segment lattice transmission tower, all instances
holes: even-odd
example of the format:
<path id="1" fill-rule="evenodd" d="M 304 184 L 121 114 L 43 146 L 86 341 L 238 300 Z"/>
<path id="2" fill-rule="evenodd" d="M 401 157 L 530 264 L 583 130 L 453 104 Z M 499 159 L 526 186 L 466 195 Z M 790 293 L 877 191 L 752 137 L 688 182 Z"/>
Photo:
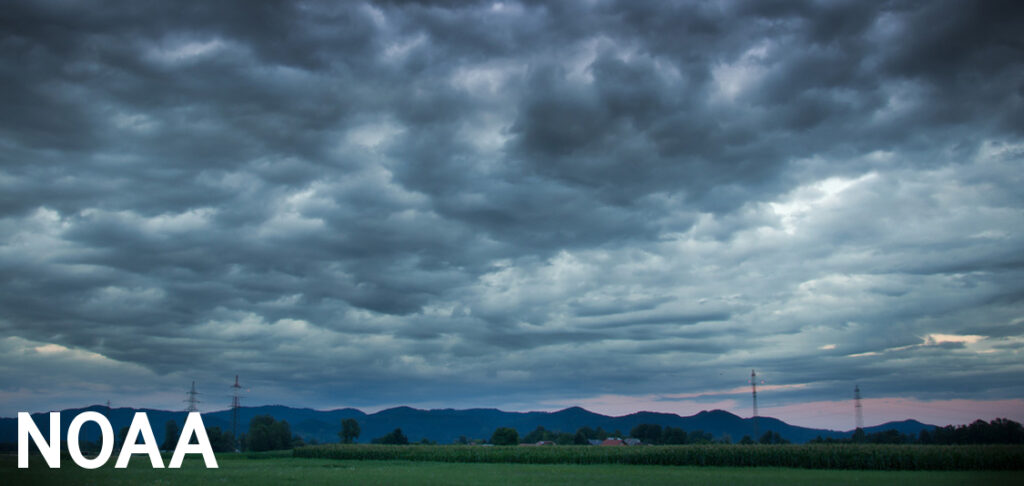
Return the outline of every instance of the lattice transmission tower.
<path id="1" fill-rule="evenodd" d="M 758 414 L 757 393 L 757 376 L 755 370 L 752 368 L 750 381 L 752 388 L 753 417 L 754 436 L 752 440 L 757 441 L 759 437 L 758 422 Z"/>
<path id="2" fill-rule="evenodd" d="M 863 415 L 862 410 L 861 395 L 859 385 L 855 385 L 854 393 L 855 409 L 855 413 L 856 429 L 863 429 Z"/>
<path id="3" fill-rule="evenodd" d="M 235 375 L 235 384 L 231 386 L 233 394 L 232 403 L 232 434 L 236 442 L 238 439 L 237 427 L 238 425 L 238 418 L 240 406 L 240 396 L 241 388 L 238 375 Z"/>
<path id="4" fill-rule="evenodd" d="M 198 404 L 201 402 L 197 399 L 198 393 L 196 390 L 195 381 L 192 381 L 191 390 L 185 394 L 187 398 L 183 401 L 188 403 L 187 412 L 198 412 Z"/>

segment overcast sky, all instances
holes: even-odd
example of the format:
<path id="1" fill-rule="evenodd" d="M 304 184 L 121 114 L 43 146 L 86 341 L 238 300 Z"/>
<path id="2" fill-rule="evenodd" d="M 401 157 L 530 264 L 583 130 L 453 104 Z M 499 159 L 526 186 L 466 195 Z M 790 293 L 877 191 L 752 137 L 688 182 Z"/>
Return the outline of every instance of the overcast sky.
<path id="1" fill-rule="evenodd" d="M 94 404 L 183 409 L 184 393 L 196 379 L 204 410 L 226 409 L 235 373 L 248 390 L 242 403 L 375 410 L 390 406 L 555 410 L 573 405 L 617 415 L 646 409 L 688 414 L 717 407 L 750 417 L 749 370 L 759 371 L 761 412 L 801 425 L 853 428 L 853 385 L 862 389 L 866 424 L 911 417 L 943 424 L 1006 416 L 1024 421 L 1024 25 L 1020 2 L 658 2 L 614 1 L 378 3 L 292 2 L 87 2 L 59 0 L 5 3 L 0 18 L 0 415 Z"/>

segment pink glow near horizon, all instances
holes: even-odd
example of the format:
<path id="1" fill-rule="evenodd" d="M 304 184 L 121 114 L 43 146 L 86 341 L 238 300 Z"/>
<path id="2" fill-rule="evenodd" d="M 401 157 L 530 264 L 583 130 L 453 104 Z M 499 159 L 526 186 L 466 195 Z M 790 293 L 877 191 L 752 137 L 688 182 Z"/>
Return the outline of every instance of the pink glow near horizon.
<path id="1" fill-rule="evenodd" d="M 673 413 L 683 416 L 689 416 L 704 410 L 720 409 L 727 410 L 736 410 L 736 401 L 731 399 L 724 399 L 711 402 L 687 400 L 667 399 L 663 396 L 654 395 L 638 396 L 614 395 L 601 395 L 603 396 L 572 400 L 546 402 L 547 405 L 552 405 L 544 410 L 552 411 L 574 406 L 578 406 L 596 413 L 612 416 L 621 416 L 643 411 Z"/>
<path id="2" fill-rule="evenodd" d="M 1005 418 L 1024 423 L 1024 399 L 992 400 L 977 400 L 961 399 L 929 401 L 890 397 L 862 399 L 864 424 L 868 427 L 890 422 L 911 419 L 938 426 L 966 424 L 979 419 L 990 421 L 996 418 Z M 456 408 L 498 408 L 505 411 L 544 411 L 551 412 L 575 406 L 608 416 L 621 416 L 643 411 L 673 413 L 682 416 L 692 416 L 704 410 L 722 409 L 745 418 L 752 416 L 749 398 L 739 399 L 725 398 L 713 401 L 699 401 L 682 398 L 692 396 L 687 395 L 604 395 L 586 398 L 532 403 L 510 403 L 491 405 L 478 403 Z M 850 431 L 855 425 L 853 399 L 840 401 L 820 401 L 778 406 L 763 403 L 759 410 L 761 416 L 778 418 L 790 424 L 805 427 Z M 178 395 L 160 394 L 138 403 L 115 403 L 115 407 L 129 406 L 173 410 L 180 408 Z M 401 405 L 422 409 L 453 408 L 453 403 L 420 402 L 371 406 L 355 406 L 364 412 L 371 413 Z M 45 410 L 53 410 L 99 404 L 79 397 L 71 397 L 64 400 L 56 400 Z M 19 393 L 0 394 L 1 401 L 14 408 L 0 416 L 14 416 L 14 411 L 46 411 L 32 407 L 22 410 L 17 403 L 7 402 Z M 221 407 L 203 408 L 204 412 L 227 409 L 226 405 Z M 323 409 L 345 408 L 353 405 L 337 404 Z M 283 404 L 298 407 L 298 403 Z M 246 406 L 257 406 L 255 402 Z"/>
<path id="3" fill-rule="evenodd" d="M 940 426 L 966 424 L 979 419 L 990 421 L 995 418 L 1005 418 L 1024 423 L 1024 400 L 1019 399 L 986 401 L 961 399 L 933 401 L 925 401 L 901 398 L 870 398 L 861 400 L 865 427 L 909 419 Z M 673 413 L 683 416 L 693 415 L 703 410 L 722 409 L 743 417 L 751 417 L 751 405 L 746 401 L 727 399 L 710 402 L 675 399 L 671 396 L 641 396 L 604 395 L 573 401 L 547 402 L 556 406 L 549 411 L 576 405 L 597 413 L 614 416 L 620 416 L 642 411 Z M 779 406 L 760 406 L 759 415 L 777 418 L 793 425 L 815 428 L 842 430 L 852 430 L 855 426 L 853 399 L 842 401 L 821 401 Z"/>
<path id="4" fill-rule="evenodd" d="M 868 427 L 894 421 L 909 419 L 915 419 L 921 422 L 940 426 L 966 424 L 979 419 L 990 421 L 996 418 L 1007 418 L 1019 422 L 1024 422 L 1024 400 L 1018 399 L 989 401 L 960 399 L 933 401 L 924 401 L 901 398 L 871 398 L 862 400 L 864 425 Z M 834 428 L 842 430 L 849 430 L 855 427 L 853 400 L 845 401 L 821 401 L 773 407 L 761 407 L 759 411 L 760 415 L 778 418 L 791 424 L 817 428 Z"/>

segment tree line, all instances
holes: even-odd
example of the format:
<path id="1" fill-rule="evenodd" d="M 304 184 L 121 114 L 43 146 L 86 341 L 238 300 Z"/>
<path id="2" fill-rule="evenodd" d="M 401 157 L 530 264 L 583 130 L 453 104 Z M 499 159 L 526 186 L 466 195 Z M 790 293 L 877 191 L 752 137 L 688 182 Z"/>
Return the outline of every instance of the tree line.
<path id="1" fill-rule="evenodd" d="M 904 434 L 894 429 L 867 434 L 860 428 L 856 429 L 852 437 L 839 439 L 818 437 L 810 442 L 815 443 L 844 443 L 952 445 L 983 444 L 1024 444 L 1024 428 L 1020 423 L 1004 418 L 997 418 L 990 422 L 979 420 L 967 425 L 936 427 L 930 430 L 924 429 L 917 434 Z"/>
<path id="2" fill-rule="evenodd" d="M 966 425 L 938 427 L 922 430 L 917 434 L 904 434 L 894 429 L 870 433 L 858 428 L 850 438 L 815 438 L 809 443 L 919 444 L 957 445 L 978 444 L 1024 444 L 1024 428 L 1020 423 L 1004 418 L 998 418 L 989 422 L 978 420 Z M 270 414 L 252 418 L 248 430 L 236 439 L 230 431 L 224 431 L 219 427 L 207 427 L 206 432 L 214 452 L 285 450 L 306 445 L 306 441 L 291 432 L 290 426 L 286 420 L 277 421 Z M 489 439 L 469 439 L 462 435 L 455 444 L 487 443 L 498 445 L 549 442 L 559 445 L 588 445 L 591 441 L 625 437 L 620 430 L 608 432 L 601 428 L 581 427 L 574 433 L 549 430 L 540 425 L 522 438 L 514 428 L 498 427 Z M 687 431 L 680 428 L 655 424 L 639 424 L 631 429 L 628 436 L 639 440 L 644 444 L 666 445 L 733 443 L 728 434 L 716 440 L 711 434 L 700 430 Z M 338 436 L 341 443 L 353 444 L 362 433 L 357 420 L 349 418 L 342 420 Z M 755 440 L 747 434 L 736 443 L 742 444 L 776 444 L 789 443 L 778 432 L 767 431 Z M 401 445 L 410 444 L 409 439 L 399 427 L 387 434 L 371 439 L 371 443 Z M 177 422 L 170 420 L 165 423 L 165 440 L 159 447 L 164 450 L 175 449 L 179 434 Z M 81 449 L 85 452 L 99 451 L 99 445 L 82 440 Z M 129 427 L 122 427 L 117 435 L 117 447 L 122 447 Z M 435 443 L 423 437 L 417 444 L 431 444 Z M 310 440 L 309 444 L 317 444 L 316 440 Z"/>

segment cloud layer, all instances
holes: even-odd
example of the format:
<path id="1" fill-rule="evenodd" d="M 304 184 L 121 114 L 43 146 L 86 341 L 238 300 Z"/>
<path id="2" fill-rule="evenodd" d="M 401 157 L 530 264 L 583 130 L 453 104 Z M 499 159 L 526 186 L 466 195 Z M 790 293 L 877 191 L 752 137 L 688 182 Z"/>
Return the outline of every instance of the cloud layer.
<path id="1" fill-rule="evenodd" d="M 648 3 L 611 1 L 336 4 L 316 2 L 102 5 L 53 1 L 10 5 L 0 22 L 0 326 L 6 415 L 22 409 L 49 409 L 60 396 L 96 402 L 109 398 L 172 407 L 192 379 L 207 384 L 214 409 L 237 372 L 254 388 L 250 400 L 324 407 L 409 403 L 537 408 L 606 396 L 668 396 L 719 404 L 722 395 L 701 393 L 743 386 L 752 367 L 779 389 L 764 398 L 774 406 L 848 399 L 856 382 L 868 396 L 925 400 L 1019 400 L 1024 327 L 1023 92 L 1021 7 L 1013 2 Z"/>

